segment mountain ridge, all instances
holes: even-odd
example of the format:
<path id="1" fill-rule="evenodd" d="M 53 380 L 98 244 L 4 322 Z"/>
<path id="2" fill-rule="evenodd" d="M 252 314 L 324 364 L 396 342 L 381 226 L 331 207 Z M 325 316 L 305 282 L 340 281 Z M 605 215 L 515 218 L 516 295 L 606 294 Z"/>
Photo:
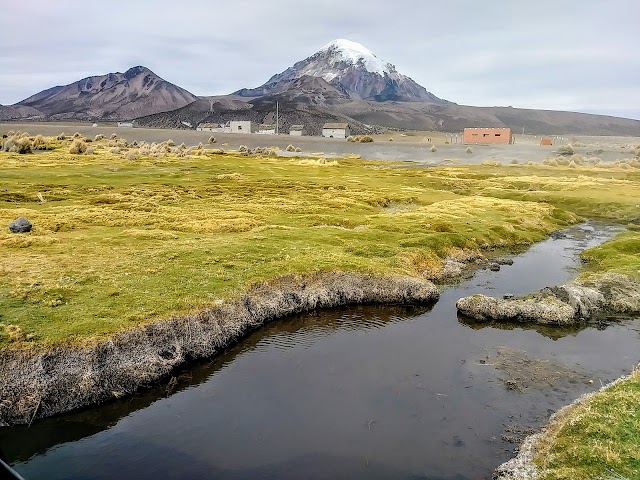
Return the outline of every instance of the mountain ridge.
<path id="1" fill-rule="evenodd" d="M 87 77 L 66 85 L 52 87 L 37 93 L 17 103 L 16 106 L 30 107 L 36 109 L 49 119 L 65 119 L 70 118 L 87 120 L 108 119 L 115 120 L 130 119 L 141 116 L 173 110 L 184 106 L 196 100 L 197 96 L 163 79 L 144 66 L 135 66 L 125 71 Z"/>

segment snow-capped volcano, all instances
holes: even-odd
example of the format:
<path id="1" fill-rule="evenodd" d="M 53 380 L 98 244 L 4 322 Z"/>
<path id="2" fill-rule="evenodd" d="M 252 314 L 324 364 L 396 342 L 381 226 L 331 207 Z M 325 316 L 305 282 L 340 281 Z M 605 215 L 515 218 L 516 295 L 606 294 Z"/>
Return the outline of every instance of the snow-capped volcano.
<path id="1" fill-rule="evenodd" d="M 354 65 L 362 65 L 369 73 L 376 73 L 382 76 L 386 73 L 390 73 L 388 66 L 374 54 L 360 43 L 355 42 L 344 39 L 338 39 L 324 46 L 319 52 L 326 52 L 334 68 L 340 69 L 340 65 L 344 63 Z M 331 77 L 324 80 L 330 81 Z"/>
<path id="2" fill-rule="evenodd" d="M 290 87 L 294 81 L 304 76 L 320 77 L 353 99 L 384 101 L 388 100 L 403 101 L 422 101 L 440 104 L 451 103 L 437 97 L 408 77 L 397 72 L 395 66 L 380 59 L 368 49 L 359 43 L 343 39 L 338 39 L 326 45 L 315 54 L 297 63 L 283 72 L 272 77 L 263 86 L 253 89 L 242 89 L 235 94 L 254 97 L 282 92 Z"/>

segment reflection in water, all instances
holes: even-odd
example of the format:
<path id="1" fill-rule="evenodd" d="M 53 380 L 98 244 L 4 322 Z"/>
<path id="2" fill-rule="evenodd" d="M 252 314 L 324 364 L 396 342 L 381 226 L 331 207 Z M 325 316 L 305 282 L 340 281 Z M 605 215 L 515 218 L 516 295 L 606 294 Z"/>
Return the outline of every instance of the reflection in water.
<path id="1" fill-rule="evenodd" d="M 513 331 L 517 329 L 522 330 L 532 330 L 543 336 L 552 340 L 557 340 L 569 336 L 574 336 L 586 328 L 599 327 L 607 328 L 600 323 L 589 323 L 585 322 L 572 326 L 555 326 L 536 324 L 489 321 L 479 321 L 458 313 L 457 317 L 460 324 L 477 331 L 489 328 L 494 329 Z"/>
<path id="2" fill-rule="evenodd" d="M 472 293 L 517 294 L 570 280 L 578 262 L 575 255 L 582 248 L 607 237 L 583 227 L 569 237 L 543 242 L 514 259 L 514 265 L 499 272 L 479 272 L 473 279 L 445 291 L 431 310 L 414 307 L 363 307 L 307 314 L 269 324 L 223 355 L 177 374 L 176 379 L 126 400 L 21 427 L 0 430 L 0 444 L 18 471 L 29 479 L 105 479 L 218 478 L 222 479 L 373 478 L 489 479 L 494 468 L 512 454 L 518 436 L 544 423 L 551 411 L 625 373 L 640 360 L 638 323 L 628 319 L 564 329 L 537 326 L 477 324 L 456 317 L 455 300 Z M 538 381 L 546 367 L 573 374 L 555 376 L 551 388 Z"/>
<path id="3" fill-rule="evenodd" d="M 201 362 L 175 374 L 171 379 L 158 386 L 144 390 L 132 397 L 119 401 L 112 401 L 98 408 L 89 408 L 73 414 L 44 419 L 30 426 L 17 426 L 10 429 L 0 429 L 0 448 L 12 462 L 26 461 L 34 455 L 41 454 L 57 444 L 72 442 L 88 437 L 113 426 L 119 421 L 134 412 L 144 409 L 160 399 L 200 384 L 233 362 L 238 356 L 251 351 L 283 350 L 295 348 L 308 348 L 336 332 L 352 332 L 383 328 L 387 324 L 403 321 L 426 313 L 430 310 L 430 306 L 406 305 L 389 305 L 385 306 L 359 306 L 346 309 L 310 312 L 268 324 L 236 346 L 232 347 L 212 360 Z"/>

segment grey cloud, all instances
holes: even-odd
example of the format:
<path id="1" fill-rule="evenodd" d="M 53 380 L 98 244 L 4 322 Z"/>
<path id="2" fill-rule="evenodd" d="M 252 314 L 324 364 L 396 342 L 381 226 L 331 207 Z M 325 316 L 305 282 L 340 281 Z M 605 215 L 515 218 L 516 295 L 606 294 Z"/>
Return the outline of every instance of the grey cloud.
<path id="1" fill-rule="evenodd" d="M 17 20 L 4 23 L 0 44 L 0 104 L 11 104 L 52 85 L 69 83 L 85 76 L 126 69 L 137 64 L 144 64 L 166 79 L 200 95 L 225 94 L 243 87 L 254 87 L 338 37 L 358 41 L 439 96 L 459 103 L 584 110 L 637 115 L 640 105 L 640 66 L 636 51 L 640 38 L 637 20 L 640 16 L 640 4 L 637 0 L 585 1 L 573 0 L 501 2 L 374 0 L 364 3 L 335 0 L 304 2 L 300 0 L 213 2 L 203 0 L 161 1 L 152 2 L 113 0 L 108 3 L 81 3 L 68 0 L 30 0 L 5 6 L 3 17 Z"/>

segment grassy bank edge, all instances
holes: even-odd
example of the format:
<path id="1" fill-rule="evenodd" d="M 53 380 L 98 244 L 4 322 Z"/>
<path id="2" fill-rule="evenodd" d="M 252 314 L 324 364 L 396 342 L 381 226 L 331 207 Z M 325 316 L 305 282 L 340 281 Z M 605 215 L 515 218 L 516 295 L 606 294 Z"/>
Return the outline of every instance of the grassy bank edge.
<path id="1" fill-rule="evenodd" d="M 503 480 L 530 480 L 631 479 L 640 478 L 640 451 L 637 447 L 640 443 L 640 365 L 632 366 L 632 373 L 616 380 L 597 391 L 584 395 L 552 415 L 549 421 L 541 431 L 527 438 L 521 446 L 517 456 L 499 467 L 495 473 L 495 478 Z M 597 247 L 586 250 L 581 256 L 584 267 L 577 281 L 603 280 L 609 274 L 622 275 L 635 280 L 640 279 L 640 231 L 626 231 Z"/>
<path id="2" fill-rule="evenodd" d="M 43 353 L 14 350 L 0 351 L 0 425 L 27 424 L 34 420 L 74 410 L 132 394 L 141 387 L 157 382 L 188 362 L 214 356 L 265 323 L 283 317 L 312 310 L 362 304 L 428 304 L 438 300 L 439 290 L 430 282 L 406 276 L 376 276 L 353 273 L 335 272 L 310 275 L 290 275 L 255 286 L 237 301 L 189 315 L 175 317 L 127 330 L 102 343 L 82 349 L 58 348 Z"/>

